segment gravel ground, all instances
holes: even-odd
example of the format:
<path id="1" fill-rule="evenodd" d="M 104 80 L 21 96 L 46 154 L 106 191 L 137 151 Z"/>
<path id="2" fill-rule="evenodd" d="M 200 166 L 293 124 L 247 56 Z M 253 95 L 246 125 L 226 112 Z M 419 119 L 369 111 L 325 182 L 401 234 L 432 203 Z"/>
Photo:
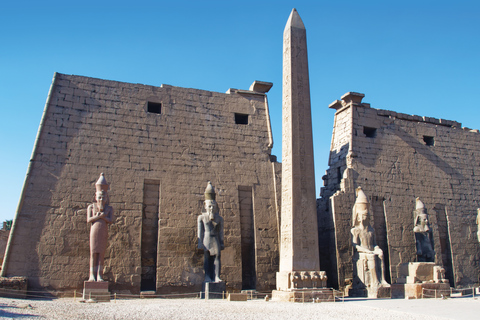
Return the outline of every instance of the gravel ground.
<path id="1" fill-rule="evenodd" d="M 123 300 L 107 303 L 81 303 L 70 298 L 50 300 L 28 300 L 5 298 L 0 298 L 0 318 L 41 319 L 190 319 L 282 319 L 403 319 L 478 319 L 480 311 L 480 300 L 469 297 L 444 300 L 427 299 L 423 300 L 385 299 L 371 300 L 352 299 L 345 302 L 330 303 L 295 303 L 255 300 L 244 302 L 229 302 L 225 300 L 177 299 L 141 299 Z"/>

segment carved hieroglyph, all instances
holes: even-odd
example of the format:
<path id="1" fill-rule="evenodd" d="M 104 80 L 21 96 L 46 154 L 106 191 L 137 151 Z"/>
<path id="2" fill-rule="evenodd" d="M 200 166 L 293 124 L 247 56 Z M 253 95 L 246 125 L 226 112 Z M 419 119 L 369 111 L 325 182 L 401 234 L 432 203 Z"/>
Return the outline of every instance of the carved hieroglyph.
<path id="1" fill-rule="evenodd" d="M 320 271 L 317 226 L 312 131 L 308 67 L 305 27 L 297 11 L 293 9 L 284 31 L 283 62 L 283 116 L 282 189 L 280 271 L 277 275 L 277 289 L 282 290 L 291 288 L 291 282 L 288 275 L 294 271 Z"/>

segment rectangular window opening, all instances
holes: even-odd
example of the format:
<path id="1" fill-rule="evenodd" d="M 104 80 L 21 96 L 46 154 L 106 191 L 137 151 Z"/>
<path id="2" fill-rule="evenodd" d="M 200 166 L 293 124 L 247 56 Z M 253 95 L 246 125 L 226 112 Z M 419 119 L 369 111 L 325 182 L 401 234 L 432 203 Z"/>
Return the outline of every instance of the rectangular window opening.
<path id="1" fill-rule="evenodd" d="M 434 146 L 434 137 L 432 136 L 423 136 L 423 139 L 426 145 L 429 146 Z"/>
<path id="2" fill-rule="evenodd" d="M 160 103 L 152 102 L 148 101 L 150 102 L 147 102 L 147 112 L 152 113 L 154 113 L 161 114 L 161 110 L 162 104 Z"/>
<path id="3" fill-rule="evenodd" d="M 235 123 L 237 124 L 248 125 L 248 114 L 245 114 L 235 113 Z"/>
<path id="4" fill-rule="evenodd" d="M 364 127 L 363 132 L 364 133 L 366 137 L 373 138 L 375 138 L 376 134 L 376 130 L 377 130 L 376 128 L 368 127 Z"/>

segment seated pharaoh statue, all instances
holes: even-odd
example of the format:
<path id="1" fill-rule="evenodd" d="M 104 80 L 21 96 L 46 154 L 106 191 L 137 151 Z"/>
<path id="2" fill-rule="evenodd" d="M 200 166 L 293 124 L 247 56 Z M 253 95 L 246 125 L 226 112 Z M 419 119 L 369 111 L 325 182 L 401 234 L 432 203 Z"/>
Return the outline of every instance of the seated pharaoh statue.
<path id="1" fill-rule="evenodd" d="M 390 295 L 390 285 L 385 281 L 384 274 L 384 267 L 383 252 L 377 244 L 376 246 L 374 230 L 370 223 L 370 204 L 366 196 L 360 186 L 356 190 L 356 201 L 353 208 L 352 220 L 353 228 L 351 229 L 353 249 L 353 281 L 351 295 L 365 295 L 365 289 L 369 297 L 373 298 L 386 297 Z"/>
<path id="2" fill-rule="evenodd" d="M 416 207 L 414 213 L 414 221 L 415 225 L 413 230 L 415 235 L 417 262 L 435 262 L 435 256 L 433 238 L 432 231 L 429 226 L 428 215 L 426 211 L 425 207 L 422 201 L 417 197 L 416 200 Z"/>

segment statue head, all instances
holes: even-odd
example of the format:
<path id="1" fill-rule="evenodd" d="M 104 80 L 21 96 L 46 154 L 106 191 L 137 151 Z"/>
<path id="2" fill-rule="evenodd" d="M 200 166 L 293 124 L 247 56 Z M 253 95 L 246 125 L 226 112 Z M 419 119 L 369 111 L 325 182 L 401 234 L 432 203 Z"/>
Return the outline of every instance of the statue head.
<path id="1" fill-rule="evenodd" d="M 218 206 L 215 199 L 216 195 L 215 190 L 211 183 L 211 181 L 208 181 L 208 183 L 204 193 L 205 195 L 204 207 L 211 221 L 212 220 L 214 219 L 216 213 L 218 213 Z"/>
<path id="2" fill-rule="evenodd" d="M 358 187 L 356 190 L 356 199 L 352 212 L 352 223 L 354 227 L 360 225 L 358 224 L 362 223 L 365 225 L 369 225 L 369 214 L 370 204 L 365 194 L 361 188 L 362 187 Z"/>
<path id="3" fill-rule="evenodd" d="M 100 212 L 103 212 L 107 201 L 107 196 L 104 191 L 97 191 L 95 194 L 95 200 L 97 204 L 98 208 Z"/>
<path id="4" fill-rule="evenodd" d="M 417 232 L 426 232 L 430 231 L 429 223 L 428 219 L 428 215 L 426 211 L 425 207 L 422 201 L 417 197 L 416 200 L 416 208 L 414 212 L 415 216 L 415 226 L 414 231 Z"/>
<path id="5" fill-rule="evenodd" d="M 97 204 L 100 211 L 103 211 L 105 206 L 109 204 L 108 190 L 109 186 L 104 176 L 104 173 L 101 173 L 101 174 L 95 185 L 96 186 L 95 201 Z"/>

